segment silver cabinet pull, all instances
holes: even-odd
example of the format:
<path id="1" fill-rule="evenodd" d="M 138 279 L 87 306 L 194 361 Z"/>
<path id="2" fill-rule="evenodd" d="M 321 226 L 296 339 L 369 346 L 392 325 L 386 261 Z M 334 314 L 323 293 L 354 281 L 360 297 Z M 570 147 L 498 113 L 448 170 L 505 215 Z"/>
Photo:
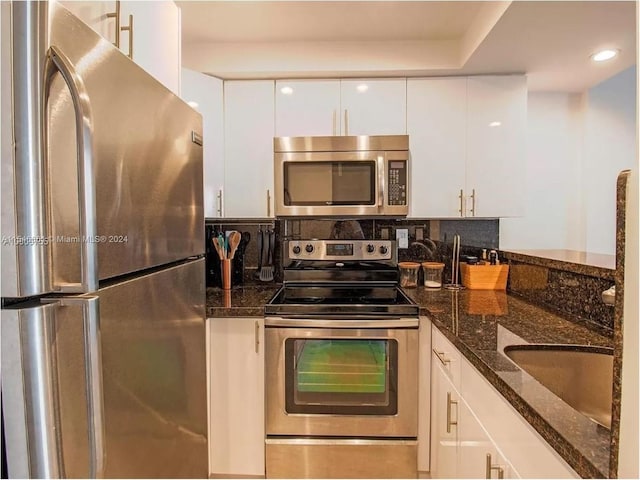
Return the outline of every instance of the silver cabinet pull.
<path id="1" fill-rule="evenodd" d="M 133 45 L 134 27 L 133 16 L 131 13 L 129 16 L 129 25 L 121 27 L 121 31 L 127 31 L 129 35 L 129 42 L 128 57 L 133 60 Z"/>
<path id="2" fill-rule="evenodd" d="M 260 326 L 258 321 L 255 321 L 255 353 L 257 354 L 259 353 L 260 341 Z"/>
<path id="3" fill-rule="evenodd" d="M 471 216 L 476 216 L 475 203 L 476 199 L 475 198 L 475 189 L 472 189 L 472 192 L 471 197 L 472 201 Z"/>
<path id="4" fill-rule="evenodd" d="M 116 0 L 115 5 L 115 12 L 111 12 L 106 14 L 106 18 L 115 18 L 115 40 L 113 44 L 116 48 L 120 48 L 120 33 L 121 29 L 120 22 L 120 0 Z"/>
<path id="5" fill-rule="evenodd" d="M 271 198 L 270 191 L 271 190 L 267 189 L 267 217 L 271 217 Z"/>
<path id="6" fill-rule="evenodd" d="M 223 190 L 219 189 L 217 196 L 217 200 L 218 206 L 217 210 L 218 214 L 218 218 L 223 216 Z"/>
<path id="7" fill-rule="evenodd" d="M 447 392 L 447 401 L 446 420 L 447 424 L 446 425 L 446 429 L 447 433 L 451 433 L 451 426 L 457 426 L 457 421 L 452 421 L 451 418 L 451 408 L 452 404 L 457 406 L 458 402 L 451 399 L 451 392 Z"/>
<path id="8" fill-rule="evenodd" d="M 438 352 L 437 350 L 433 349 L 432 350 L 433 352 L 443 365 L 446 366 L 451 363 L 451 360 L 446 358 L 444 355 L 444 352 Z"/>
<path id="9" fill-rule="evenodd" d="M 486 456 L 486 464 L 485 479 L 492 479 L 492 470 L 498 470 L 498 479 L 504 479 L 504 468 L 499 465 L 492 465 L 492 459 L 491 454 L 488 453 Z"/>
<path id="10" fill-rule="evenodd" d="M 348 130 L 349 125 L 348 124 L 348 111 L 346 108 L 344 111 L 344 122 L 345 126 L 344 131 L 345 132 L 344 135 L 347 136 L 349 135 Z"/>
<path id="11" fill-rule="evenodd" d="M 464 217 L 464 200 L 463 189 L 460 189 L 459 197 L 460 207 L 458 211 L 459 211 L 460 217 Z"/>
<path id="12" fill-rule="evenodd" d="M 70 91 L 75 114 L 77 146 L 78 200 L 79 232 L 82 240 L 80 249 L 81 261 L 81 282 L 56 286 L 57 290 L 62 292 L 83 293 L 98 290 L 98 242 L 96 214 L 93 130 L 93 118 L 91 104 L 83 79 L 77 72 L 71 62 L 58 47 L 52 45 L 47 52 L 44 63 L 42 96 L 41 98 L 42 112 L 46 112 L 53 78 L 57 72 L 61 74 Z M 49 168 L 48 147 L 48 122 L 45 114 L 41 119 L 41 127 L 43 142 L 43 159 L 44 167 L 47 172 Z M 51 225 L 51 213 L 49 204 L 47 216 Z"/>
<path id="13" fill-rule="evenodd" d="M 333 124 L 332 133 L 335 137 L 337 134 L 337 111 L 335 108 L 333 111 Z"/>

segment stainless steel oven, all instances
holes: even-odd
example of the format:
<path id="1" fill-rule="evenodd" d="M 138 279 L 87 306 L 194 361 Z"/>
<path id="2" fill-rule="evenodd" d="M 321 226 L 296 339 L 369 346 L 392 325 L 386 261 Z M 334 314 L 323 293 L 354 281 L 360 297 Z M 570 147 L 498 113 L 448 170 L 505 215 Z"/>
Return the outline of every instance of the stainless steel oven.
<path id="1" fill-rule="evenodd" d="M 418 307 L 397 287 L 397 266 L 394 241 L 314 240 L 286 242 L 285 247 L 284 285 L 265 308 L 266 428 L 267 478 L 409 478 L 417 475 L 418 335 Z"/>
<path id="2" fill-rule="evenodd" d="M 377 216 L 406 216 L 408 212 L 409 184 L 409 165 L 408 136 L 338 136 L 334 137 L 280 137 L 274 139 L 275 216 L 339 216 L 354 215 Z"/>

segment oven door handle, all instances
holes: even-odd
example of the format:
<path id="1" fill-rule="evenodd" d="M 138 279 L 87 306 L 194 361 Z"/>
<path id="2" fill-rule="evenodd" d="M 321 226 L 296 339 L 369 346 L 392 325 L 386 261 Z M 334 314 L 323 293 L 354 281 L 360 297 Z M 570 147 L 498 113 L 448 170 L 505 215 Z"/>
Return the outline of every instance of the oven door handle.
<path id="1" fill-rule="evenodd" d="M 351 316 L 344 318 L 332 318 L 329 316 L 324 316 L 319 318 L 301 317 L 294 318 L 288 317 L 265 317 L 265 327 L 300 327 L 323 328 L 375 329 L 404 328 L 419 328 L 419 318 L 410 318 L 392 317 L 382 318 L 370 316 Z"/>

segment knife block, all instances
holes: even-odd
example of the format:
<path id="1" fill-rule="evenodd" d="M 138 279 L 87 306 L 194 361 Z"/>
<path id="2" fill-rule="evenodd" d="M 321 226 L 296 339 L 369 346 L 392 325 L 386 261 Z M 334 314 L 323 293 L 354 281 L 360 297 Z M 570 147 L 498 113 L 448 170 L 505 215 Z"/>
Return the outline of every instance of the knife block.
<path id="1" fill-rule="evenodd" d="M 483 264 L 470 265 L 466 263 L 461 263 L 460 268 L 462 276 L 462 284 L 467 288 L 471 290 L 506 290 L 507 281 L 509 269 L 509 265 L 495 265 Z"/>

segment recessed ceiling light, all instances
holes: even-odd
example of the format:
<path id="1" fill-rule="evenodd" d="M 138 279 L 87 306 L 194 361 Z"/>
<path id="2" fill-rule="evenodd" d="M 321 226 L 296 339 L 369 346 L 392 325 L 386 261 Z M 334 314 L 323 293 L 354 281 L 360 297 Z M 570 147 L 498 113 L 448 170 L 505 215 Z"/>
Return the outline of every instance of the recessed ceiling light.
<path id="1" fill-rule="evenodd" d="M 282 87 L 280 91 L 281 91 L 281 93 L 286 95 L 290 95 L 294 92 L 293 91 L 292 87 L 288 86 L 284 86 L 286 87 Z"/>
<path id="2" fill-rule="evenodd" d="M 592 55 L 591 57 L 593 61 L 600 62 L 608 60 L 613 58 L 618 55 L 619 51 L 620 50 L 614 49 L 606 49 L 598 52 Z"/>
<path id="3" fill-rule="evenodd" d="M 357 91 L 362 93 L 367 91 L 369 87 L 368 86 L 367 84 L 361 84 L 356 87 Z"/>
<path id="4" fill-rule="evenodd" d="M 499 121 L 494 121 L 489 123 L 489 127 L 496 127 L 501 126 L 501 122 Z"/>
<path id="5" fill-rule="evenodd" d="M 195 109 L 197 109 L 199 105 L 197 102 L 193 101 L 187 101 L 188 105 Z"/>

